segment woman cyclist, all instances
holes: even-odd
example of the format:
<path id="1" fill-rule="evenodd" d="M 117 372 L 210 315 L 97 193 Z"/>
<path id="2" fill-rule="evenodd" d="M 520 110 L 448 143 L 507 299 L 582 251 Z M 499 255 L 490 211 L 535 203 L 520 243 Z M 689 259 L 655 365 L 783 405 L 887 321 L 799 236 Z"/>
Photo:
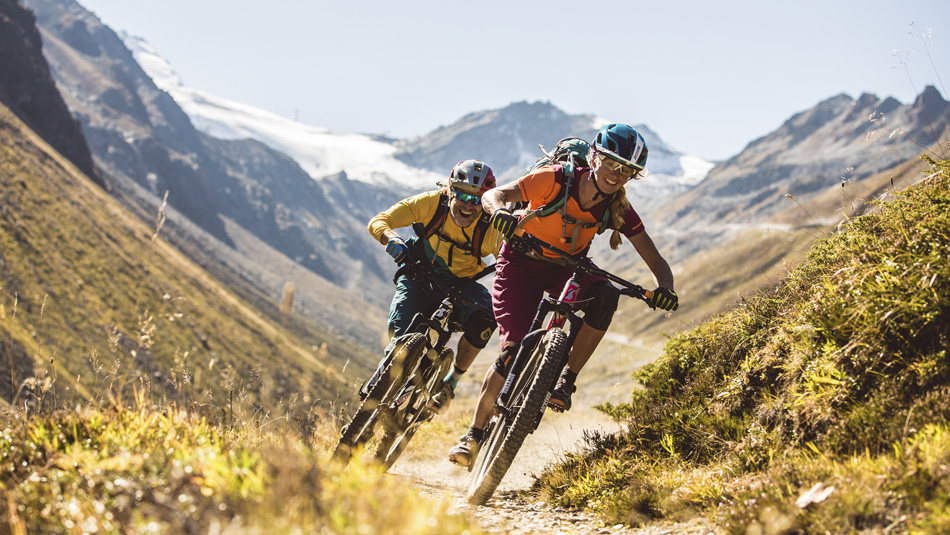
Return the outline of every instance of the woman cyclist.
<path id="1" fill-rule="evenodd" d="M 513 234 L 519 219 L 507 209 L 508 203 L 529 202 L 528 210 L 538 210 L 562 195 L 567 196 L 560 209 L 525 221 L 522 228 L 525 232 L 570 255 L 583 256 L 598 230 L 614 229 L 609 245 L 616 250 L 625 235 L 652 272 L 657 286 L 650 304 L 655 308 L 674 311 L 678 306 L 672 271 L 645 230 L 640 218 L 627 199 L 624 185 L 631 179 L 638 179 L 644 174 L 648 151 L 642 135 L 627 124 L 608 124 L 597 133 L 588 153 L 589 168 L 575 168 L 572 181 L 561 165 L 542 167 L 509 184 L 493 189 L 483 197 L 483 208 L 490 216 L 491 225 L 507 237 Z M 527 333 L 545 290 L 557 295 L 574 270 L 560 261 L 558 254 L 548 250 L 529 255 L 515 251 L 506 243 L 501 249 L 492 290 L 493 308 L 499 331 L 502 352 L 483 380 L 471 428 L 449 452 L 449 461 L 467 467 L 475 460 L 493 409 L 493 404 L 504 383 L 520 342 Z M 569 410 L 577 376 L 605 334 L 620 298 L 606 279 L 590 276 L 587 281 L 580 281 L 585 293 L 579 298 L 586 301 L 584 321 L 570 352 L 567 365 L 549 401 L 549 407 L 560 412 Z"/>

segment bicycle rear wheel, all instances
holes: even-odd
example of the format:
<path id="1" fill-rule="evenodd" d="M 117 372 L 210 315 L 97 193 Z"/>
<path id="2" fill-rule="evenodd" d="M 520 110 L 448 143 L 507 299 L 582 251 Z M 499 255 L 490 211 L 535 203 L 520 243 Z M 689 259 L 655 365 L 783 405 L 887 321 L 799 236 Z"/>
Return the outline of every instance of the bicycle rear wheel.
<path id="1" fill-rule="evenodd" d="M 343 429 L 339 440 L 332 454 L 331 459 L 344 465 L 348 463 L 354 451 L 372 438 L 375 425 L 383 409 L 400 393 L 406 378 L 415 370 L 425 348 L 425 337 L 421 334 L 415 333 L 403 337 L 396 343 L 384 362 L 382 371 L 376 383 L 372 386 L 350 421 Z"/>
<path id="2" fill-rule="evenodd" d="M 470 504 L 481 505 L 487 502 L 501 482 L 528 434 L 532 433 L 537 427 L 554 386 L 566 362 L 569 348 L 566 334 L 562 329 L 554 328 L 547 332 L 532 351 L 529 361 L 521 377 L 515 382 L 508 413 L 497 417 L 486 440 L 484 453 L 476 465 L 475 473 L 466 497 Z"/>
<path id="3" fill-rule="evenodd" d="M 385 470 L 389 470 L 402 453 L 420 426 L 431 418 L 427 408 L 430 399 L 440 389 L 442 380 L 448 374 L 453 362 L 454 352 L 449 348 L 444 348 L 440 353 L 438 360 L 425 373 L 420 379 L 421 384 L 417 385 L 417 389 L 405 406 L 404 412 L 396 414 L 391 418 L 393 425 L 388 426 L 376 449 L 375 460 L 381 464 Z"/>

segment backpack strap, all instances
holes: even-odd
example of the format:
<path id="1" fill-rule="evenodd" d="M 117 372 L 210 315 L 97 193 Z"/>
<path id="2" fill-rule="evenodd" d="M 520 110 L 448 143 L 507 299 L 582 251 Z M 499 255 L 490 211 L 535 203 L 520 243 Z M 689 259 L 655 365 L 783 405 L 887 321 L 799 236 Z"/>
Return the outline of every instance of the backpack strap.
<path id="1" fill-rule="evenodd" d="M 569 161 L 553 166 L 555 173 L 555 180 L 560 184 L 560 188 L 552 200 L 541 207 L 528 213 L 522 221 L 525 222 L 536 217 L 545 217 L 559 211 L 562 221 L 562 240 L 567 241 L 571 244 L 570 254 L 575 254 L 577 241 L 581 228 L 587 228 L 598 227 L 598 234 L 603 233 L 609 221 L 609 209 L 605 209 L 603 218 L 597 223 L 590 223 L 579 220 L 567 214 L 567 201 L 570 195 L 572 183 L 575 177 L 575 167 L 573 161 L 573 155 L 570 155 Z M 574 225 L 570 238 L 568 238 L 567 228 L 569 224 Z"/>
<path id="2" fill-rule="evenodd" d="M 449 216 L 449 196 L 442 192 L 438 206 L 434 215 L 426 224 L 418 223 L 413 223 L 412 227 L 418 237 L 422 239 L 426 239 L 437 234 L 440 241 L 446 241 L 450 243 L 450 248 L 447 260 L 448 265 L 452 264 L 453 251 L 455 247 L 460 247 L 470 251 L 475 258 L 478 265 L 482 263 L 481 247 L 490 224 L 490 218 L 483 212 L 473 230 L 470 246 L 458 243 L 445 236 L 442 231 Z M 439 250 L 436 249 L 436 256 Z"/>
<path id="3" fill-rule="evenodd" d="M 490 216 L 483 211 L 473 230 L 473 233 L 471 239 L 471 252 L 476 259 L 478 264 L 482 264 L 482 246 L 485 237 L 490 226 Z"/>
<path id="4" fill-rule="evenodd" d="M 413 231 L 421 238 L 427 238 L 439 231 L 444 224 L 449 212 L 448 203 L 448 196 L 442 193 L 434 216 L 425 224 L 417 222 L 412 224 Z"/>
<path id="5" fill-rule="evenodd" d="M 565 168 L 565 165 L 557 164 L 551 166 L 555 173 L 555 181 L 560 187 L 550 202 L 534 210 L 528 211 L 520 223 L 522 225 L 528 221 L 536 217 L 545 217 L 555 212 L 562 206 L 566 206 L 566 202 L 570 192 L 570 184 L 574 175 L 573 165 Z"/>

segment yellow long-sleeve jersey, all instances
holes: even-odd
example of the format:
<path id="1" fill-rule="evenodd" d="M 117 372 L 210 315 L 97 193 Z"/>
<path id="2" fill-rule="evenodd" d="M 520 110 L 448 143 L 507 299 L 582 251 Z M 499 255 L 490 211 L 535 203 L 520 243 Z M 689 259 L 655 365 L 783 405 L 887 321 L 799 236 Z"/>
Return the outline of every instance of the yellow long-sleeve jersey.
<path id="1" fill-rule="evenodd" d="M 420 238 L 427 258 L 433 260 L 438 271 L 461 277 L 472 277 L 481 271 L 485 265 L 482 258 L 493 255 L 497 258 L 501 241 L 498 231 L 490 227 L 486 229 L 479 256 L 472 254 L 472 238 L 477 222 L 465 228 L 459 227 L 450 214 L 446 214 L 444 222 L 438 230 L 427 238 Z M 424 226 L 436 216 L 443 190 L 433 190 L 404 199 L 371 219 L 368 224 L 368 231 L 379 242 L 385 231 L 416 225 Z"/>

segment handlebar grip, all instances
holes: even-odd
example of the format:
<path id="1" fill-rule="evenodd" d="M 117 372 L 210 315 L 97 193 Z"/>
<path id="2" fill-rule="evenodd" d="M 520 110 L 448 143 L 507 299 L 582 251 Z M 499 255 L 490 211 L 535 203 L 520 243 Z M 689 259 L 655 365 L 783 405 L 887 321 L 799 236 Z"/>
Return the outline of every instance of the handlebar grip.
<path id="1" fill-rule="evenodd" d="M 643 295 L 644 299 L 647 300 L 651 300 L 653 296 L 653 292 L 649 290 L 644 290 Z"/>

